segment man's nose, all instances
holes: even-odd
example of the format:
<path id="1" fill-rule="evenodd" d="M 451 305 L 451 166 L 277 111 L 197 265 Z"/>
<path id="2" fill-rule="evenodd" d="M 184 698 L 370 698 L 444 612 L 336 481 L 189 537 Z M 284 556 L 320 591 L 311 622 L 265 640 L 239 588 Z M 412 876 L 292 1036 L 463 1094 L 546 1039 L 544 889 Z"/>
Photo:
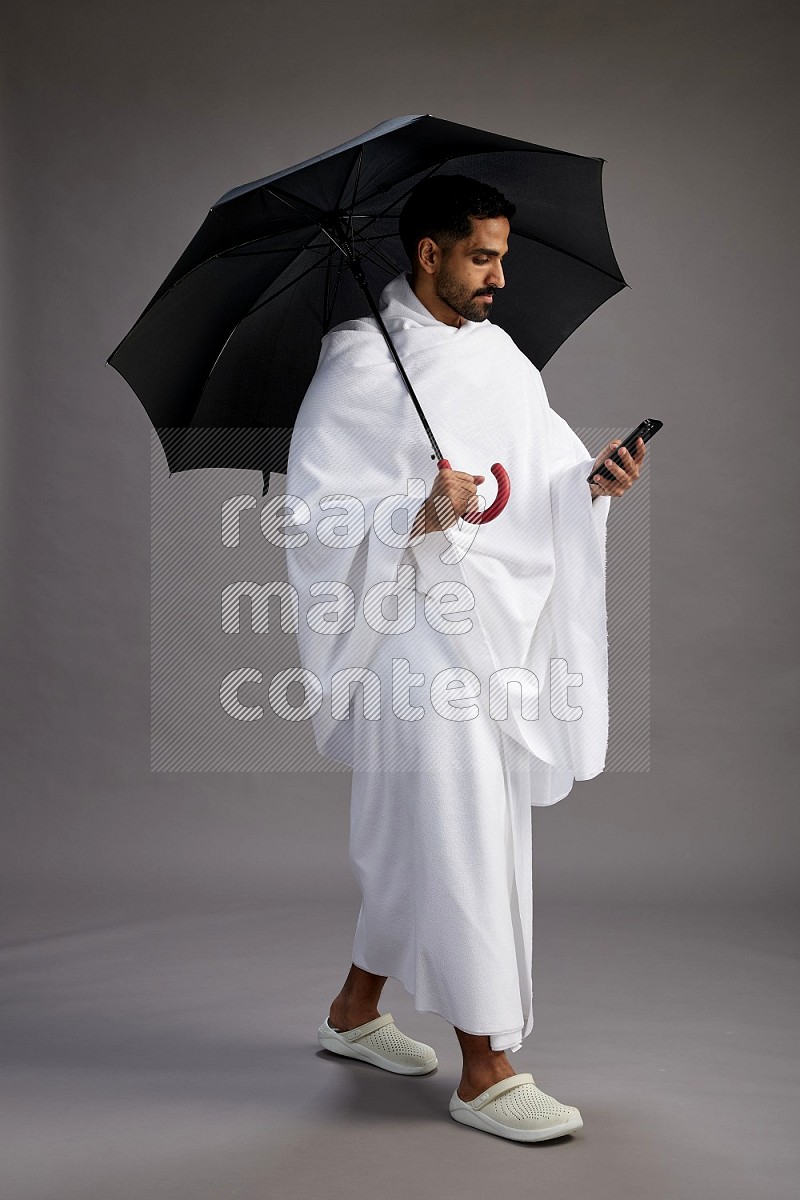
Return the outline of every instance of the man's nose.
<path id="1" fill-rule="evenodd" d="M 499 289 L 505 287 L 504 275 L 502 267 L 498 261 L 493 266 L 490 272 L 488 283 L 493 286 Z"/>

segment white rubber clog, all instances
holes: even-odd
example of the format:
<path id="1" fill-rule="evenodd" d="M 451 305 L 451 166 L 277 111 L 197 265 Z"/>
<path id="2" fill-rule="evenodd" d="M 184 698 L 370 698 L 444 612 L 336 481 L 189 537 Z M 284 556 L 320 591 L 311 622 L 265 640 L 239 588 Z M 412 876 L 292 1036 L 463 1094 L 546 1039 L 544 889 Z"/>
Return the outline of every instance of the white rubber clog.
<path id="1" fill-rule="evenodd" d="M 497 1082 L 486 1089 L 471 1101 L 463 1101 L 455 1089 L 449 1103 L 451 1116 L 460 1123 L 512 1140 L 526 1142 L 540 1141 L 559 1137 L 581 1128 L 584 1123 L 577 1107 L 564 1105 L 538 1088 L 531 1073 L 523 1072 Z"/>
<path id="2" fill-rule="evenodd" d="M 438 1067 L 438 1060 L 432 1047 L 409 1038 L 397 1028 L 390 1012 L 352 1029 L 340 1032 L 331 1027 L 327 1018 L 318 1031 L 319 1044 L 325 1049 L 344 1056 L 360 1060 L 397 1074 L 412 1075 L 426 1074 Z"/>

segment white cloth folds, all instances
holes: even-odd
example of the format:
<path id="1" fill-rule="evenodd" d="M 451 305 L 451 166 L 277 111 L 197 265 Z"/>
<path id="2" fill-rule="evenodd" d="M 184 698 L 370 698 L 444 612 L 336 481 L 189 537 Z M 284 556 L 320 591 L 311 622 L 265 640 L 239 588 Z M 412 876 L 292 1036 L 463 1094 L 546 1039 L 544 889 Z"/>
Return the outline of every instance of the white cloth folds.
<path id="1" fill-rule="evenodd" d="M 353 951 L 357 966 L 401 979 L 421 1010 L 436 1011 L 465 1031 L 490 1034 L 494 1049 L 517 1049 L 531 1026 L 531 805 L 551 805 L 604 768 L 608 730 L 605 537 L 610 498 L 592 499 L 586 479 L 595 458 L 550 405 L 539 372 L 503 330 L 488 321 L 449 326 L 432 316 L 401 273 L 382 290 L 381 314 L 443 453 L 454 469 L 487 476 L 477 491 L 489 504 L 497 488 L 489 467 L 498 460 L 509 473 L 512 491 L 504 512 L 486 525 L 459 524 L 408 545 L 410 523 L 438 473 L 430 443 L 374 318 L 346 321 L 323 337 L 319 362 L 294 426 L 286 479 L 286 518 L 288 578 L 298 595 L 300 663 L 319 683 L 305 691 L 320 754 L 353 768 L 350 859 L 364 896 Z"/>
<path id="2" fill-rule="evenodd" d="M 595 459 L 564 420 L 550 408 L 540 374 L 503 330 L 487 321 L 450 326 L 439 321 L 419 302 L 403 273 L 388 284 L 381 295 L 381 313 L 439 444 L 454 468 L 488 477 L 477 489 L 489 504 L 497 488 L 489 466 L 499 460 L 509 472 L 512 493 L 504 511 L 492 522 L 427 533 L 417 545 L 407 546 L 409 524 L 438 472 L 428 439 L 374 319 L 344 322 L 324 336 L 317 370 L 297 417 L 289 457 L 285 492 L 295 507 L 287 532 L 307 541 L 287 549 L 289 577 L 299 599 L 299 646 L 302 665 L 320 681 L 322 701 L 311 716 L 319 752 L 348 766 L 399 771 L 426 768 L 429 751 L 446 726 L 457 722 L 466 741 L 472 725 L 488 720 L 551 769 L 551 788 L 534 802 L 552 803 L 566 795 L 575 779 L 589 779 L 603 770 L 608 734 L 608 671 L 605 595 L 605 530 L 610 497 L 592 499 L 586 479 Z M 353 716 L 331 712 L 336 672 L 365 675 L 363 704 L 375 727 L 372 736 L 359 740 L 363 686 L 339 676 L 339 701 L 351 691 Z M 425 606 L 432 587 L 455 583 L 455 594 L 440 586 Z M 469 719 L 459 719 L 457 709 L 471 704 Z M 529 699 L 526 715 L 520 703 L 524 689 Z M 458 633 L 441 632 L 459 619 Z M 514 670 L 525 686 L 507 681 Z M 464 682 L 460 700 L 453 674 Z M 413 615 L 410 580 L 417 586 Z M 402 599 L 388 600 L 392 584 Z M 538 693 L 538 715 L 529 700 Z"/>

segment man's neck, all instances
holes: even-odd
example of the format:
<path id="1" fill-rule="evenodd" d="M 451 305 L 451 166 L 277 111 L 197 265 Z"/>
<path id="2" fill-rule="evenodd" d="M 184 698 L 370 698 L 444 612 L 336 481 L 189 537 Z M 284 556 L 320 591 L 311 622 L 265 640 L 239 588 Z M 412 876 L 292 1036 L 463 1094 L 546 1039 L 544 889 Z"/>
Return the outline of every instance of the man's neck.
<path id="1" fill-rule="evenodd" d="M 458 328 L 464 324 L 464 318 L 453 309 L 436 294 L 428 276 L 424 274 L 411 279 L 410 287 L 416 297 L 433 316 L 442 323 Z"/>

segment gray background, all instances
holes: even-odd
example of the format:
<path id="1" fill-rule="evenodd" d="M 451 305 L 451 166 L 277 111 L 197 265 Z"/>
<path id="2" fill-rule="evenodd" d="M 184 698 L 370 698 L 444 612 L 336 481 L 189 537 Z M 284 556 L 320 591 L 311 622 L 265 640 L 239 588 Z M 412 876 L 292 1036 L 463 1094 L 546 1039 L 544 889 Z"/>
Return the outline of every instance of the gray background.
<path id="1" fill-rule="evenodd" d="M 159 3 L 34 3 L 12 6 L 4 22 L 2 546 L 3 592 L 4 1031 L 5 1195 L 10 1200 L 127 1197 L 400 1196 L 420 1189 L 446 1197 L 546 1186 L 550 1195 L 742 1197 L 788 1197 L 796 1162 L 796 788 L 792 699 L 796 698 L 796 454 L 798 18 L 790 4 L 581 2 L 465 6 L 413 0 L 401 6 Z M 392 116 L 420 112 L 603 158 L 608 227 L 629 285 L 579 329 L 543 372 L 551 403 L 574 427 L 629 427 L 646 415 L 666 422 L 651 450 L 652 719 L 650 772 L 604 774 L 534 816 L 536 1029 L 512 1062 L 585 1116 L 577 1137 L 526 1148 L 463 1129 L 446 1115 L 460 1060 L 453 1031 L 389 980 L 381 1008 L 440 1053 L 438 1073 L 409 1081 L 319 1052 L 314 1035 L 347 971 L 358 899 L 347 863 L 347 774 L 150 773 L 150 425 L 137 399 L 104 361 L 151 296 L 215 200 L 230 187 L 292 164 Z"/>

